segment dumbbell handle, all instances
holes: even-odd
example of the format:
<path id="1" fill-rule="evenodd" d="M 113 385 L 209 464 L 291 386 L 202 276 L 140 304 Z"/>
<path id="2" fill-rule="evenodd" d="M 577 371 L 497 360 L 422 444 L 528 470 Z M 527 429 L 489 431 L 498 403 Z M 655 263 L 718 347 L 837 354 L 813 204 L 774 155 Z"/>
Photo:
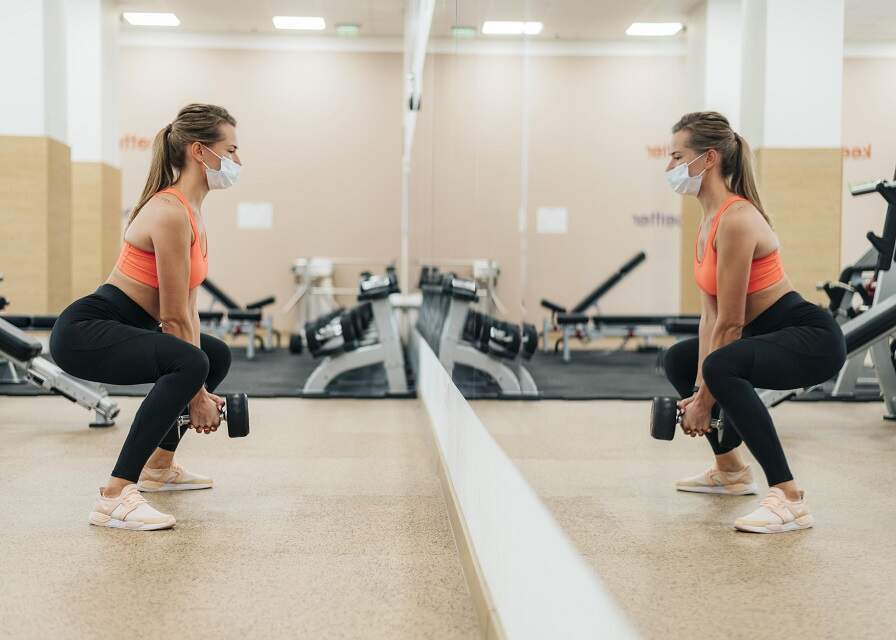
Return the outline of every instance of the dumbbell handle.
<path id="1" fill-rule="evenodd" d="M 715 429 L 718 433 L 719 440 L 721 441 L 723 434 L 725 426 L 725 421 L 723 416 L 718 418 L 712 418 L 710 421 L 710 428 Z M 681 420 L 683 416 L 683 412 L 679 411 L 677 421 L 680 426 Z"/>
<path id="2" fill-rule="evenodd" d="M 182 415 L 177 418 L 176 425 L 179 428 L 187 427 L 191 426 L 191 420 L 189 415 Z M 223 409 L 219 411 L 219 416 L 221 421 L 226 421 L 226 413 Z"/>

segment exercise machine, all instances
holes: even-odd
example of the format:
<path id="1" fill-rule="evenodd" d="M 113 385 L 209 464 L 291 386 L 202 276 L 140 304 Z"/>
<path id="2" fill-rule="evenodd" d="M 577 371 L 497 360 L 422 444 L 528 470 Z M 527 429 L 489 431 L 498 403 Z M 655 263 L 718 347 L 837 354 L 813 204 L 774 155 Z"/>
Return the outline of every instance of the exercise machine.
<path id="1" fill-rule="evenodd" d="M 251 303 L 243 307 L 210 280 L 206 278 L 201 285 L 212 301 L 208 309 L 199 313 L 201 324 L 206 331 L 220 337 L 245 335 L 248 337 L 246 354 L 248 359 L 253 359 L 256 352 L 256 345 L 266 352 L 273 348 L 275 336 L 278 347 L 280 342 L 280 333 L 273 328 L 273 316 L 264 316 L 263 308 L 276 302 L 275 296 L 269 296 Z M 222 306 L 224 310 L 216 310 L 216 305 Z"/>
<path id="2" fill-rule="evenodd" d="M 896 181 L 879 181 L 854 187 L 851 191 L 854 196 L 878 193 L 887 201 L 888 205 L 882 237 L 868 231 L 867 237 L 878 254 L 878 274 L 873 303 L 868 310 L 844 322 L 841 326 L 847 344 L 847 360 L 837 377 L 831 394 L 833 398 L 848 397 L 854 392 L 859 373 L 863 369 L 866 356 L 870 355 L 886 410 L 885 419 L 896 420 L 896 365 L 893 353 L 893 337 L 896 332 L 896 276 L 892 268 L 896 255 Z M 764 390 L 760 395 L 767 406 L 774 406 L 787 399 L 822 386 L 818 385 L 809 389 L 787 390 Z"/>
<path id="3" fill-rule="evenodd" d="M 43 348 L 41 342 L 5 320 L 0 319 L 0 382 L 11 384 L 20 384 L 29 383 L 45 390 L 62 396 L 94 412 L 95 418 L 90 427 L 112 427 L 119 412 L 117 404 L 109 398 L 106 389 L 73 378 L 45 358 L 40 357 Z"/>

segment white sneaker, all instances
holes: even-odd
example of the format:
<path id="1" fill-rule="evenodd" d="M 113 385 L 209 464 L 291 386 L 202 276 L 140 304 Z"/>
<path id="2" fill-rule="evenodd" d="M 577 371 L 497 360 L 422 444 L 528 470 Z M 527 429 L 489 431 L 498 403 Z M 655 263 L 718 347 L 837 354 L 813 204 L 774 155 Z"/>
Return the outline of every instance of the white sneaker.
<path id="1" fill-rule="evenodd" d="M 746 465 L 742 470 L 734 472 L 725 472 L 713 467 L 695 476 L 682 479 L 676 482 L 676 488 L 680 491 L 728 495 L 741 495 L 756 494 L 758 490 L 753 478 L 750 466 Z"/>
<path id="2" fill-rule="evenodd" d="M 212 488 L 214 482 L 211 478 L 188 472 L 174 461 L 171 467 L 164 469 L 152 469 L 144 467 L 138 480 L 137 486 L 140 491 L 151 492 L 189 490 Z"/>
<path id="3" fill-rule="evenodd" d="M 747 515 L 737 519 L 734 524 L 735 528 L 742 531 L 758 533 L 778 533 L 810 528 L 814 525 L 814 519 L 809 511 L 802 492 L 799 501 L 791 501 L 786 498 L 784 492 L 776 487 L 771 487 L 767 496 L 760 504 L 759 508 Z"/>
<path id="4" fill-rule="evenodd" d="M 173 527 L 176 522 L 174 517 L 160 512 L 153 508 L 139 492 L 135 484 L 130 484 L 123 488 L 120 495 L 114 498 L 107 498 L 102 495 L 102 487 L 100 491 L 100 495 L 89 517 L 89 521 L 91 525 L 142 531 L 165 529 Z"/>

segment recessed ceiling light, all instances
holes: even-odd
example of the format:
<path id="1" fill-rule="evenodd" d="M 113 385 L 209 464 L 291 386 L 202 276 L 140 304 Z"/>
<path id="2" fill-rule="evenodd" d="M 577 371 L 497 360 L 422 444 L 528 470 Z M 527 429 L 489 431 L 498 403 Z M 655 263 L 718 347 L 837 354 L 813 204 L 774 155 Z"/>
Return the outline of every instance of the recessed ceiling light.
<path id="1" fill-rule="evenodd" d="M 320 17 L 281 16 L 274 16 L 272 19 L 273 25 L 278 29 L 305 30 L 324 30 L 326 26 L 324 18 Z"/>
<path id="2" fill-rule="evenodd" d="M 474 27 L 464 26 L 452 26 L 452 35 L 454 38 L 467 39 L 473 38 L 476 36 L 477 32 Z"/>
<path id="3" fill-rule="evenodd" d="M 538 35 L 543 30 L 543 24 L 539 22 L 505 21 L 485 21 L 482 26 L 482 33 L 488 35 Z"/>
<path id="4" fill-rule="evenodd" d="M 180 22 L 176 15 L 172 13 L 136 12 L 124 12 L 121 16 L 130 24 L 136 26 L 159 26 L 174 27 L 179 26 Z"/>
<path id="5" fill-rule="evenodd" d="M 661 23 L 650 23 L 634 22 L 626 31 L 626 35 L 633 36 L 671 36 L 675 35 L 681 31 L 683 25 L 679 22 Z"/>
<path id="6" fill-rule="evenodd" d="M 360 31 L 360 25 L 348 23 L 342 24 L 337 24 L 335 28 L 337 34 L 343 36 L 348 36 L 350 37 L 359 35 Z"/>

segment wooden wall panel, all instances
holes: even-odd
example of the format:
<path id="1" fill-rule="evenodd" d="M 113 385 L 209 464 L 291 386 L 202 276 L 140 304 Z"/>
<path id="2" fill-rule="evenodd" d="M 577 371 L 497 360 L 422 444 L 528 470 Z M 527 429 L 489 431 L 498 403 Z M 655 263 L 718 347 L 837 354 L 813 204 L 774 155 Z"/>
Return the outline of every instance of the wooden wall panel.
<path id="1" fill-rule="evenodd" d="M 757 178 L 764 207 L 769 214 L 782 244 L 782 255 L 785 269 L 797 290 L 808 300 L 824 302 L 826 297 L 815 288 L 819 281 L 835 278 L 839 274 L 841 245 L 842 175 L 842 157 L 840 149 L 786 149 L 764 148 L 757 151 Z"/>
<path id="2" fill-rule="evenodd" d="M 70 299 L 70 173 L 69 150 L 67 146 L 44 137 L 0 136 L 0 270 L 7 276 L 0 289 L 12 302 L 10 313 L 44 313 L 58 311 Z"/>

